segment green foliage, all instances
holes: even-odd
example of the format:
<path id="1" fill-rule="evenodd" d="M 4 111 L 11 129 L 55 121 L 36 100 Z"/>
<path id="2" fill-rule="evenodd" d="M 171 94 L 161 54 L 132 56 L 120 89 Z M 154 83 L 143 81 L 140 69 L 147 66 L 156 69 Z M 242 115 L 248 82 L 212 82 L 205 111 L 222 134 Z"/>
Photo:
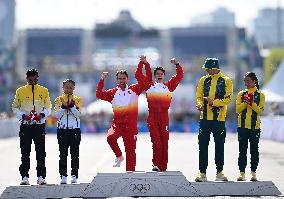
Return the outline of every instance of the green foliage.
<path id="1" fill-rule="evenodd" d="M 283 58 L 284 60 L 284 48 L 276 48 L 271 50 L 269 55 L 265 58 L 264 63 L 264 80 L 266 84 L 271 78 L 274 73 L 278 68 L 282 60 Z"/>

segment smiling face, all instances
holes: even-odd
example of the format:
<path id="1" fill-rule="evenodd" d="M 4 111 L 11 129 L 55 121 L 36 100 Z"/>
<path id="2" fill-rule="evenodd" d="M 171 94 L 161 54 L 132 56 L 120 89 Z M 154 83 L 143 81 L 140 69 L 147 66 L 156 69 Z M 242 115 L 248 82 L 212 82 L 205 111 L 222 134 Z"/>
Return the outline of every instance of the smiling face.
<path id="1" fill-rule="evenodd" d="M 128 78 L 127 75 L 120 73 L 118 74 L 117 75 L 117 79 L 116 80 L 118 88 L 119 87 L 124 90 L 125 89 L 128 82 Z"/>
<path id="2" fill-rule="evenodd" d="M 249 88 L 253 88 L 256 84 L 256 81 L 252 80 L 252 78 L 248 76 L 245 76 L 244 78 L 244 82 L 245 86 L 249 89 Z"/>
<path id="3" fill-rule="evenodd" d="M 68 95 L 72 95 L 75 88 L 74 84 L 70 82 L 65 82 L 63 85 L 63 92 Z"/>
<path id="4" fill-rule="evenodd" d="M 156 82 L 160 83 L 164 82 L 165 76 L 164 71 L 159 69 L 157 69 L 154 74 L 154 78 Z"/>

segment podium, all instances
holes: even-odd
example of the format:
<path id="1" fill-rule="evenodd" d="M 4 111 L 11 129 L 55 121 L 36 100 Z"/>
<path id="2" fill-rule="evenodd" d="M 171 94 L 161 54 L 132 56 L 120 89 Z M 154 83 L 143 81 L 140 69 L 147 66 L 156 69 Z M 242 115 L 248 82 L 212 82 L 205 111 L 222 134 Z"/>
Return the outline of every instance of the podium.
<path id="1" fill-rule="evenodd" d="M 277 196 L 282 195 L 272 181 L 244 182 L 205 182 L 199 183 L 193 182 L 189 182 L 181 172 L 177 171 L 170 171 L 166 172 L 138 172 L 116 173 L 98 173 L 91 183 L 71 184 L 61 185 L 55 184 L 24 186 L 11 186 L 6 188 L 0 198 L 73 198 L 126 197 L 195 197 L 218 196 Z"/>

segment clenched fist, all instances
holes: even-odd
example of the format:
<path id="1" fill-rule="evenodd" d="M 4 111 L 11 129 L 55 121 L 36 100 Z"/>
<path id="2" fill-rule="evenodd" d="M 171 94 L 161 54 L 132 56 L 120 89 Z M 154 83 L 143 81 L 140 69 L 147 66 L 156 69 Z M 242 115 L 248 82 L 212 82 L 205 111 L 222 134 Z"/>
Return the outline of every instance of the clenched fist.
<path id="1" fill-rule="evenodd" d="M 108 76 L 108 72 L 102 72 L 101 77 L 102 80 L 105 80 Z"/>
<path id="2" fill-rule="evenodd" d="M 178 65 L 178 62 L 176 58 L 172 58 L 170 61 L 171 63 L 176 65 L 177 63 Z"/>

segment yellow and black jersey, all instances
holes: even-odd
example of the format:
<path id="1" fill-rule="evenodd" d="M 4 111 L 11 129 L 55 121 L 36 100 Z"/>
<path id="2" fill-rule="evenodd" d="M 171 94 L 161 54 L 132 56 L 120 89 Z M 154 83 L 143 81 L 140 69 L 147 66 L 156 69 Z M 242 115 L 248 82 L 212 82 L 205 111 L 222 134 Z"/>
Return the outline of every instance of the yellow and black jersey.
<path id="1" fill-rule="evenodd" d="M 200 119 L 208 120 L 212 120 L 225 121 L 227 109 L 227 105 L 231 103 L 233 96 L 233 84 L 230 78 L 224 75 L 220 72 L 218 74 L 212 75 L 207 74 L 209 75 L 204 76 L 199 80 L 197 88 L 196 97 L 197 105 L 202 107 L 203 105 L 204 109 L 200 114 Z M 209 97 L 207 98 L 213 99 L 213 104 L 212 106 L 208 104 L 208 102 L 203 98 L 205 97 Z"/>
<path id="2" fill-rule="evenodd" d="M 63 93 L 63 94 L 55 99 L 55 105 L 54 109 L 55 111 L 55 115 L 58 119 L 57 126 L 59 129 L 73 129 L 80 128 L 80 117 L 82 109 L 82 98 L 78 96 L 74 95 L 72 95 L 68 96 L 68 95 Z M 63 99 L 67 104 L 70 98 L 73 102 L 74 103 L 72 108 L 69 108 L 67 107 L 63 109 L 62 107 L 62 103 L 60 99 L 60 98 L 64 98 Z"/>
<path id="3" fill-rule="evenodd" d="M 253 129 L 259 129 L 261 121 L 260 120 L 260 116 L 264 110 L 265 102 L 265 95 L 256 88 L 258 87 L 254 87 L 252 88 L 246 89 L 239 92 L 237 97 L 236 104 L 236 111 L 238 115 L 238 127 L 242 128 Z M 252 93 L 253 95 L 253 100 L 252 105 L 250 105 L 242 101 L 242 96 Z"/>
<path id="4" fill-rule="evenodd" d="M 32 87 L 32 85 L 26 84 L 16 90 L 16 94 L 14 100 L 12 104 L 12 108 L 14 112 L 19 119 L 22 119 L 22 115 L 24 114 L 26 115 L 30 113 L 30 111 L 35 110 L 38 114 L 40 113 L 44 113 L 45 117 L 41 119 L 42 120 L 36 123 L 40 124 L 45 122 L 45 120 L 50 113 L 52 104 L 51 103 L 49 94 L 48 89 L 44 87 L 37 84 Z M 26 123 L 26 120 L 22 122 Z"/>

